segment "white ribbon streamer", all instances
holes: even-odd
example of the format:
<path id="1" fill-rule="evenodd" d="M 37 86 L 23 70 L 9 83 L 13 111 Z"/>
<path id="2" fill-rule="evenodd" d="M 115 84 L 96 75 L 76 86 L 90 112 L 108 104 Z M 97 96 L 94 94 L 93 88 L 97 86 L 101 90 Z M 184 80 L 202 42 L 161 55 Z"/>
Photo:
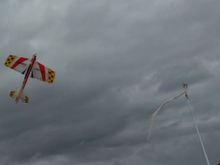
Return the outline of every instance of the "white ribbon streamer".
<path id="1" fill-rule="evenodd" d="M 177 99 L 183 95 L 186 95 L 186 88 L 184 88 L 184 91 L 177 95 L 164 101 L 153 113 L 151 117 L 150 128 L 149 126 L 148 135 L 148 141 L 150 140 L 152 132 L 152 129 L 154 124 L 154 120 L 157 115 L 161 109 L 162 107 L 171 102 Z"/>

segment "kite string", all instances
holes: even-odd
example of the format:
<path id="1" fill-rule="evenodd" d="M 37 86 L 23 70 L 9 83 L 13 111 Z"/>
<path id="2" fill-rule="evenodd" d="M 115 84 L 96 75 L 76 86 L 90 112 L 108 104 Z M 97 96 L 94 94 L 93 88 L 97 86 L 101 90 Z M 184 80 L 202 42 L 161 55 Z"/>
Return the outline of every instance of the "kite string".
<path id="1" fill-rule="evenodd" d="M 202 140 L 202 138 L 200 134 L 199 128 L 198 127 L 196 118 L 194 112 L 194 110 L 188 97 L 187 100 L 188 106 L 193 118 L 193 122 L 198 136 L 199 138 L 200 143 L 205 157 L 207 165 L 210 165 L 209 159 L 207 153 L 205 149 L 204 144 Z"/>

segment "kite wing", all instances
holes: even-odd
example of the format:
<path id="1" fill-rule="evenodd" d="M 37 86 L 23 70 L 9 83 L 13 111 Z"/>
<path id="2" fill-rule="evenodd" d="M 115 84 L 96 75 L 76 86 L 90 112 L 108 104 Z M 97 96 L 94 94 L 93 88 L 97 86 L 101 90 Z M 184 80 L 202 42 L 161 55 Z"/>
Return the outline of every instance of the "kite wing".
<path id="1" fill-rule="evenodd" d="M 30 60 L 27 58 L 23 57 L 19 57 L 15 55 L 9 55 L 6 60 L 5 62 L 5 66 L 15 70 L 23 74 L 24 74 L 26 70 L 28 65 L 30 64 Z"/>
<path id="2" fill-rule="evenodd" d="M 31 75 L 32 78 L 35 78 L 45 82 L 52 83 L 54 82 L 55 78 L 55 71 L 54 71 L 51 69 L 46 67 L 42 64 L 38 62 L 37 61 L 34 65 Z"/>

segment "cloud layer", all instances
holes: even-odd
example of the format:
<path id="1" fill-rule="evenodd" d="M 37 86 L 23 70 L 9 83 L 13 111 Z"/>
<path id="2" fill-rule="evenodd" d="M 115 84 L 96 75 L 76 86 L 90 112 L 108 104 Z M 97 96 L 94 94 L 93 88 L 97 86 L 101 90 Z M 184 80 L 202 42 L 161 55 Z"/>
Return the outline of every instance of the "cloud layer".
<path id="1" fill-rule="evenodd" d="M 189 82 L 189 93 L 198 118 L 198 122 L 206 148 L 212 164 L 217 164 L 220 158 L 219 141 L 220 131 L 219 94 L 220 80 L 218 72 L 220 68 L 219 47 L 220 28 L 219 17 L 219 8 L 220 2 L 216 0 L 207 1 L 203 0 L 191 2 L 182 0 L 135 0 L 100 0 L 88 1 L 84 0 L 46 1 L 41 0 L 21 1 L 9 0 L 0 3 L 1 26 L 0 24 L 1 46 L 1 89 L 0 102 L 1 106 L 0 117 L 0 163 L 7 165 L 47 165 L 52 164 L 75 165 L 156 165 L 160 164 L 169 165 L 186 165 L 205 164 L 205 160 L 193 126 L 192 119 L 187 110 L 187 104 L 183 98 L 172 104 L 167 105 L 158 117 L 156 123 L 153 138 L 149 144 L 146 140 L 150 119 L 150 115 L 157 106 L 166 98 L 174 95 L 180 91 L 182 82 Z M 37 51 L 39 61 L 56 70 L 57 76 L 56 83 L 51 85 L 35 80 L 30 80 L 25 92 L 30 96 L 30 105 L 15 104 L 7 96 L 10 90 L 20 86 L 23 76 L 4 67 L 3 63 L 8 54 L 30 57 Z"/>

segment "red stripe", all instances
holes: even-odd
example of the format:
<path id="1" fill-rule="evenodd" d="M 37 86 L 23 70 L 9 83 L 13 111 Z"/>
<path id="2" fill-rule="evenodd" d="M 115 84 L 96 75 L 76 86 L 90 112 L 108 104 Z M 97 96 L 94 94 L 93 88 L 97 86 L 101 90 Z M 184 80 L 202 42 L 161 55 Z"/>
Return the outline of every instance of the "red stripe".
<path id="1" fill-rule="evenodd" d="M 25 86 L 28 80 L 30 74 L 33 68 L 34 64 L 36 60 L 36 56 L 31 59 L 31 63 L 28 68 L 27 72 L 24 79 L 22 88 L 24 89 Z"/>
<path id="2" fill-rule="evenodd" d="M 38 64 L 41 72 L 42 80 L 45 81 L 46 81 L 45 67 L 45 66 L 39 63 Z"/>
<path id="3" fill-rule="evenodd" d="M 20 64 L 27 60 L 27 58 L 21 57 L 13 64 L 14 65 L 10 68 L 14 69 Z"/>

